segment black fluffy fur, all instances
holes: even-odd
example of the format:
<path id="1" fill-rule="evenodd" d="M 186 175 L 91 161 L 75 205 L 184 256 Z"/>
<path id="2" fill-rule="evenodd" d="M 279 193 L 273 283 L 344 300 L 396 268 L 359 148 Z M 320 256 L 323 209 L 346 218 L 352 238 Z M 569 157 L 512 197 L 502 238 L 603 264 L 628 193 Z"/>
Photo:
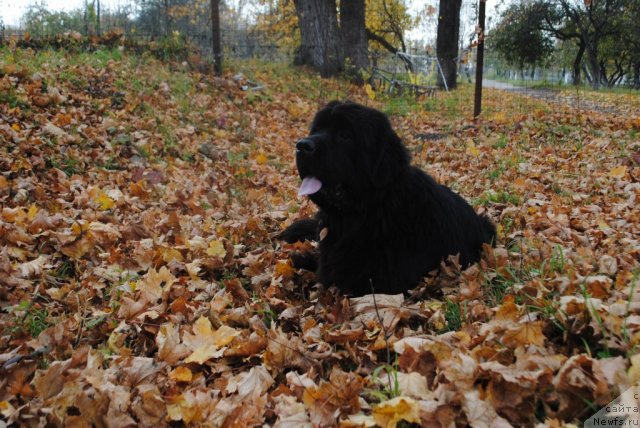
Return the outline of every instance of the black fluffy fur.
<path id="1" fill-rule="evenodd" d="M 321 190 L 309 197 L 319 208 L 317 216 L 292 223 L 279 237 L 285 241 L 320 240 L 317 270 L 318 281 L 326 285 L 336 285 L 342 292 L 356 296 L 371 293 L 372 288 L 379 293 L 399 293 L 414 288 L 425 274 L 438 268 L 441 261 L 450 255 L 458 254 L 462 266 L 479 261 L 482 243 L 495 243 L 495 226 L 485 217 L 479 216 L 463 198 L 419 169 L 410 165 L 410 155 L 393 129 L 386 115 L 374 109 L 354 103 L 333 101 L 318 112 L 313 120 L 310 135 L 297 144 L 296 160 L 300 177 L 314 176 L 323 183 Z M 314 255 L 298 256 L 295 265 L 315 269 Z"/>

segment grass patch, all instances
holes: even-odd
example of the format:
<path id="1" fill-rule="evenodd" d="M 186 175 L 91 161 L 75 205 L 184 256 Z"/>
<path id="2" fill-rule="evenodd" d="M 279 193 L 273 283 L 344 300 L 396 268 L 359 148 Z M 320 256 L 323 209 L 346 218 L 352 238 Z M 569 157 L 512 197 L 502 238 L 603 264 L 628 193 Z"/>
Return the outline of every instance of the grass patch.
<path id="1" fill-rule="evenodd" d="M 480 197 L 475 200 L 474 203 L 475 206 L 481 205 L 485 206 L 493 204 L 501 204 L 520 205 L 521 201 L 520 197 L 511 193 L 507 191 L 487 191 Z M 500 175 L 502 171 L 501 169 L 490 171 L 487 176 L 492 179 L 497 179 Z"/>
<path id="2" fill-rule="evenodd" d="M 439 333 L 443 333 L 451 331 L 459 331 L 463 324 L 464 311 L 459 302 L 455 302 L 448 299 L 443 303 L 443 308 L 446 325 Z"/>
<path id="3" fill-rule="evenodd" d="M 28 301 L 21 301 L 18 305 L 4 309 L 8 312 L 11 313 L 15 316 L 14 326 L 11 333 L 15 334 L 26 333 L 33 338 L 37 338 L 42 331 L 51 326 L 51 323 L 47 320 L 49 313 L 47 309 Z"/>

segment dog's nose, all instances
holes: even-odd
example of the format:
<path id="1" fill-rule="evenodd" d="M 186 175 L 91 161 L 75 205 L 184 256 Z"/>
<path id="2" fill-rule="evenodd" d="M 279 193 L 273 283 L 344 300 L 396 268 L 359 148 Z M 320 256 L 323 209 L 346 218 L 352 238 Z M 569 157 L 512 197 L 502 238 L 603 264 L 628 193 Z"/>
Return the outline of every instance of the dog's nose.
<path id="1" fill-rule="evenodd" d="M 301 140 L 296 143 L 296 149 L 298 152 L 313 153 L 315 150 L 315 142 L 310 139 L 306 138 Z"/>

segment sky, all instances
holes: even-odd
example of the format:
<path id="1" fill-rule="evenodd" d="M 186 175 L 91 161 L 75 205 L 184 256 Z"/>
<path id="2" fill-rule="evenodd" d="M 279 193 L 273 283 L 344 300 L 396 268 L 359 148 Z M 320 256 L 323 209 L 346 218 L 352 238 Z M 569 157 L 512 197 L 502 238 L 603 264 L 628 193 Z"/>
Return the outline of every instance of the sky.
<path id="1" fill-rule="evenodd" d="M 5 25 L 18 25 L 21 17 L 29 5 L 35 3 L 39 3 L 43 0 L 0 0 L 0 17 Z M 84 5 L 85 0 L 44 0 L 44 2 L 49 10 L 56 11 L 69 11 L 80 8 Z M 108 9 L 115 6 L 129 4 L 130 0 L 101 0 L 101 8 Z"/>
<path id="2" fill-rule="evenodd" d="M 10 25 L 15 26 L 19 25 L 21 17 L 29 5 L 41 0 L 0 0 L 0 18 L 5 25 Z M 56 11 L 68 11 L 80 8 L 84 3 L 85 0 L 44 0 L 47 5 L 49 10 Z M 128 4 L 131 0 L 101 0 L 101 5 L 103 9 L 109 9 L 109 7 Z M 487 0 L 487 15 L 489 17 L 497 0 Z M 420 5 L 427 2 L 419 0 L 409 0 L 412 4 L 413 8 L 420 8 Z"/>

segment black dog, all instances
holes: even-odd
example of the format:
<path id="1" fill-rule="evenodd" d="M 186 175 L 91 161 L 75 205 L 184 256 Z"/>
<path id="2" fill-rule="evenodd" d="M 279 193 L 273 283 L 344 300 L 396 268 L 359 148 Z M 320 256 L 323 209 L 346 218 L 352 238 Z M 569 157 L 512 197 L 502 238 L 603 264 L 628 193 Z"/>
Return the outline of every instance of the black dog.
<path id="1" fill-rule="evenodd" d="M 419 169 L 410 165 L 410 155 L 393 129 L 386 115 L 376 110 L 354 103 L 333 101 L 317 113 L 312 123 L 310 135 L 296 143 L 297 168 L 303 181 L 298 194 L 308 195 L 320 209 L 314 218 L 299 220 L 282 232 L 280 238 L 290 243 L 305 240 L 319 240 L 319 257 L 316 264 L 309 258 L 299 257 L 296 264 L 301 267 L 317 268 L 318 281 L 326 285 L 335 285 L 347 294 L 360 295 L 371 293 L 372 289 L 379 293 L 400 293 L 415 287 L 424 275 L 439 267 L 440 262 L 448 256 L 458 254 L 461 265 L 466 266 L 479 260 L 482 244 L 495 242 L 495 227 L 487 218 L 477 215 L 464 199 Z"/>

